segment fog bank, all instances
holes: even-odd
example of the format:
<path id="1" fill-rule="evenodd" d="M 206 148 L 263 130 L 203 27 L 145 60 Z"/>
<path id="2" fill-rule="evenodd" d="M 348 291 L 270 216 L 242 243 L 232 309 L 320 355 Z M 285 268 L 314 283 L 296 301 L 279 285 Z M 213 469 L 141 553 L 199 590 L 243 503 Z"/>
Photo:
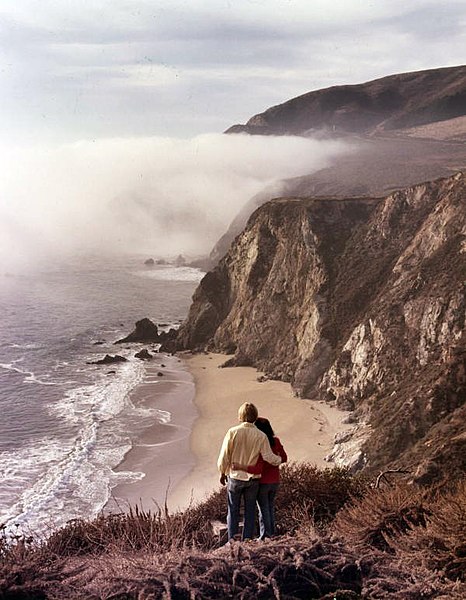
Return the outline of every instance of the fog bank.
<path id="1" fill-rule="evenodd" d="M 274 181 L 309 173 L 328 165 L 334 157 L 351 149 L 345 142 L 288 137 L 207 134 L 188 139 L 163 138 L 159 137 L 87 140 L 65 145 L 39 145 L 31 147 L 0 147 L 0 156 L 4 174 L 0 182 L 0 265 L 3 270 L 34 263 L 38 258 L 56 261 L 63 255 L 97 252 L 103 254 L 143 252 L 152 255 L 188 254 L 198 255 L 207 253 L 249 198 Z"/>

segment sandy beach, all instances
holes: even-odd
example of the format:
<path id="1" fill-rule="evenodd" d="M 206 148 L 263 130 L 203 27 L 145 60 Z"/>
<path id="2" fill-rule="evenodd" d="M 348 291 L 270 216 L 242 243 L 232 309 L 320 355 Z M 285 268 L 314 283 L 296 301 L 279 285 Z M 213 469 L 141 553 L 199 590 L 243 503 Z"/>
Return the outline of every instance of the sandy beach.
<path id="1" fill-rule="evenodd" d="M 199 501 L 219 486 L 219 475 L 216 468 L 217 457 L 224 435 L 228 428 L 237 424 L 237 412 L 239 405 L 246 401 L 253 402 L 258 407 L 260 415 L 269 418 L 277 436 L 281 439 L 291 461 L 309 461 L 321 467 L 330 466 L 323 458 L 332 450 L 335 434 L 350 427 L 341 423 L 345 413 L 323 402 L 298 399 L 294 396 L 290 384 L 271 380 L 263 382 L 257 380 L 261 373 L 250 367 L 218 368 L 228 357 L 215 354 L 182 355 L 195 381 L 195 403 L 198 413 L 190 439 L 190 447 L 195 463 L 190 473 L 175 486 L 169 497 L 170 509 L 186 507 L 190 501 Z"/>
<path id="2" fill-rule="evenodd" d="M 332 450 L 335 434 L 351 426 L 342 424 L 345 413 L 321 401 L 302 400 L 294 396 L 289 384 L 272 380 L 258 382 L 261 373 L 250 367 L 218 368 L 229 357 L 217 354 L 183 354 L 181 358 L 161 355 L 149 365 L 146 378 L 132 393 L 131 400 L 138 407 L 158 409 L 158 420 L 151 419 L 123 461 L 115 471 L 122 474 L 126 472 L 139 473 L 140 479 L 118 484 L 113 490 L 113 496 L 106 510 L 124 510 L 137 504 L 145 509 L 153 509 L 166 501 L 171 511 L 186 508 L 190 503 L 200 501 L 220 486 L 216 463 L 223 437 L 228 428 L 237 424 L 237 409 L 243 402 L 250 401 L 257 405 L 260 414 L 269 418 L 291 461 L 309 461 L 321 467 L 330 466 L 323 458 Z M 170 420 L 163 423 L 164 410 Z"/>

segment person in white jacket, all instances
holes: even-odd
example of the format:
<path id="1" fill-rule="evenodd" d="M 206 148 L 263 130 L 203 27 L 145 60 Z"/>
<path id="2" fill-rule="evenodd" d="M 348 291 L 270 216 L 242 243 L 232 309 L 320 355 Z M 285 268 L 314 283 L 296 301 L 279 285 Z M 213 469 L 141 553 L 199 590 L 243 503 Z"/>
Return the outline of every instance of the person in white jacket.
<path id="1" fill-rule="evenodd" d="M 244 525 L 242 539 L 252 539 L 254 533 L 256 500 L 259 488 L 259 481 L 260 475 L 241 470 L 236 470 L 232 468 L 233 463 L 244 465 L 256 464 L 260 454 L 265 461 L 275 466 L 281 464 L 281 458 L 272 452 L 267 436 L 261 431 L 255 427 L 254 423 L 258 417 L 258 411 L 255 405 L 246 402 L 238 409 L 238 418 L 240 424 L 229 429 L 224 438 L 217 463 L 218 469 L 221 473 L 220 482 L 223 486 L 228 481 L 228 514 L 227 518 L 228 536 L 231 541 L 238 534 L 241 499 L 244 498 Z"/>

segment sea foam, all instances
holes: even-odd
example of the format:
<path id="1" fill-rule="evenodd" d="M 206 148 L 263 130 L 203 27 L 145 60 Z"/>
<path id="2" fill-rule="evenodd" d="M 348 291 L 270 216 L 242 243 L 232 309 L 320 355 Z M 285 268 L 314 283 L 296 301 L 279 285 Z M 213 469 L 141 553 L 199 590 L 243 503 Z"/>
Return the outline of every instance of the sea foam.
<path id="1" fill-rule="evenodd" d="M 158 266 L 155 268 L 142 271 L 138 271 L 135 273 L 137 276 L 150 278 L 162 281 L 194 281 L 192 282 L 200 281 L 206 273 L 196 268 L 188 267 Z"/>
<path id="2" fill-rule="evenodd" d="M 131 360 L 118 367 L 118 372 L 112 380 L 104 373 L 98 375 L 97 381 L 93 384 L 69 390 L 61 401 L 49 404 L 48 410 L 71 426 L 76 433 L 68 439 L 43 438 L 29 448 L 11 452 L 5 452 L 0 455 L 0 469 L 8 483 L 0 497 L 0 520 L 6 524 L 8 531 L 14 532 L 17 524 L 26 527 L 36 535 L 46 535 L 72 518 L 87 518 L 97 515 L 109 499 L 112 487 L 124 481 L 132 481 L 142 478 L 145 474 L 137 472 L 115 472 L 111 470 L 120 463 L 132 446 L 131 440 L 125 430 L 126 419 L 121 416 L 122 411 L 134 412 L 135 421 L 141 421 L 142 411 L 157 422 L 168 423 L 171 415 L 165 411 L 132 406 L 128 393 L 144 378 L 145 366 L 141 361 Z"/>

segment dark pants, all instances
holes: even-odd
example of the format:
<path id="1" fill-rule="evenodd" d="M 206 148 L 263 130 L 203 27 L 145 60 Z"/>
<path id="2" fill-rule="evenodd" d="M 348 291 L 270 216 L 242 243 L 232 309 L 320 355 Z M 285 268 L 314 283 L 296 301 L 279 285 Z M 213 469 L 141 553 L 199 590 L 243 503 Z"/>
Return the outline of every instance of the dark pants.
<path id="1" fill-rule="evenodd" d="M 229 539 L 232 539 L 238 533 L 239 527 L 239 518 L 241 499 L 244 498 L 244 518 L 243 539 L 250 539 L 254 536 L 255 516 L 255 509 L 259 486 L 259 479 L 253 479 L 246 481 L 230 478 L 228 480 L 228 514 L 227 518 L 228 532 Z"/>
<path id="2" fill-rule="evenodd" d="M 275 516 L 274 507 L 275 497 L 277 493 L 279 484 L 277 483 L 272 483 L 268 484 L 260 484 L 258 493 L 257 502 L 259 509 L 260 536 L 261 540 L 267 537 L 272 537 L 275 533 Z"/>

